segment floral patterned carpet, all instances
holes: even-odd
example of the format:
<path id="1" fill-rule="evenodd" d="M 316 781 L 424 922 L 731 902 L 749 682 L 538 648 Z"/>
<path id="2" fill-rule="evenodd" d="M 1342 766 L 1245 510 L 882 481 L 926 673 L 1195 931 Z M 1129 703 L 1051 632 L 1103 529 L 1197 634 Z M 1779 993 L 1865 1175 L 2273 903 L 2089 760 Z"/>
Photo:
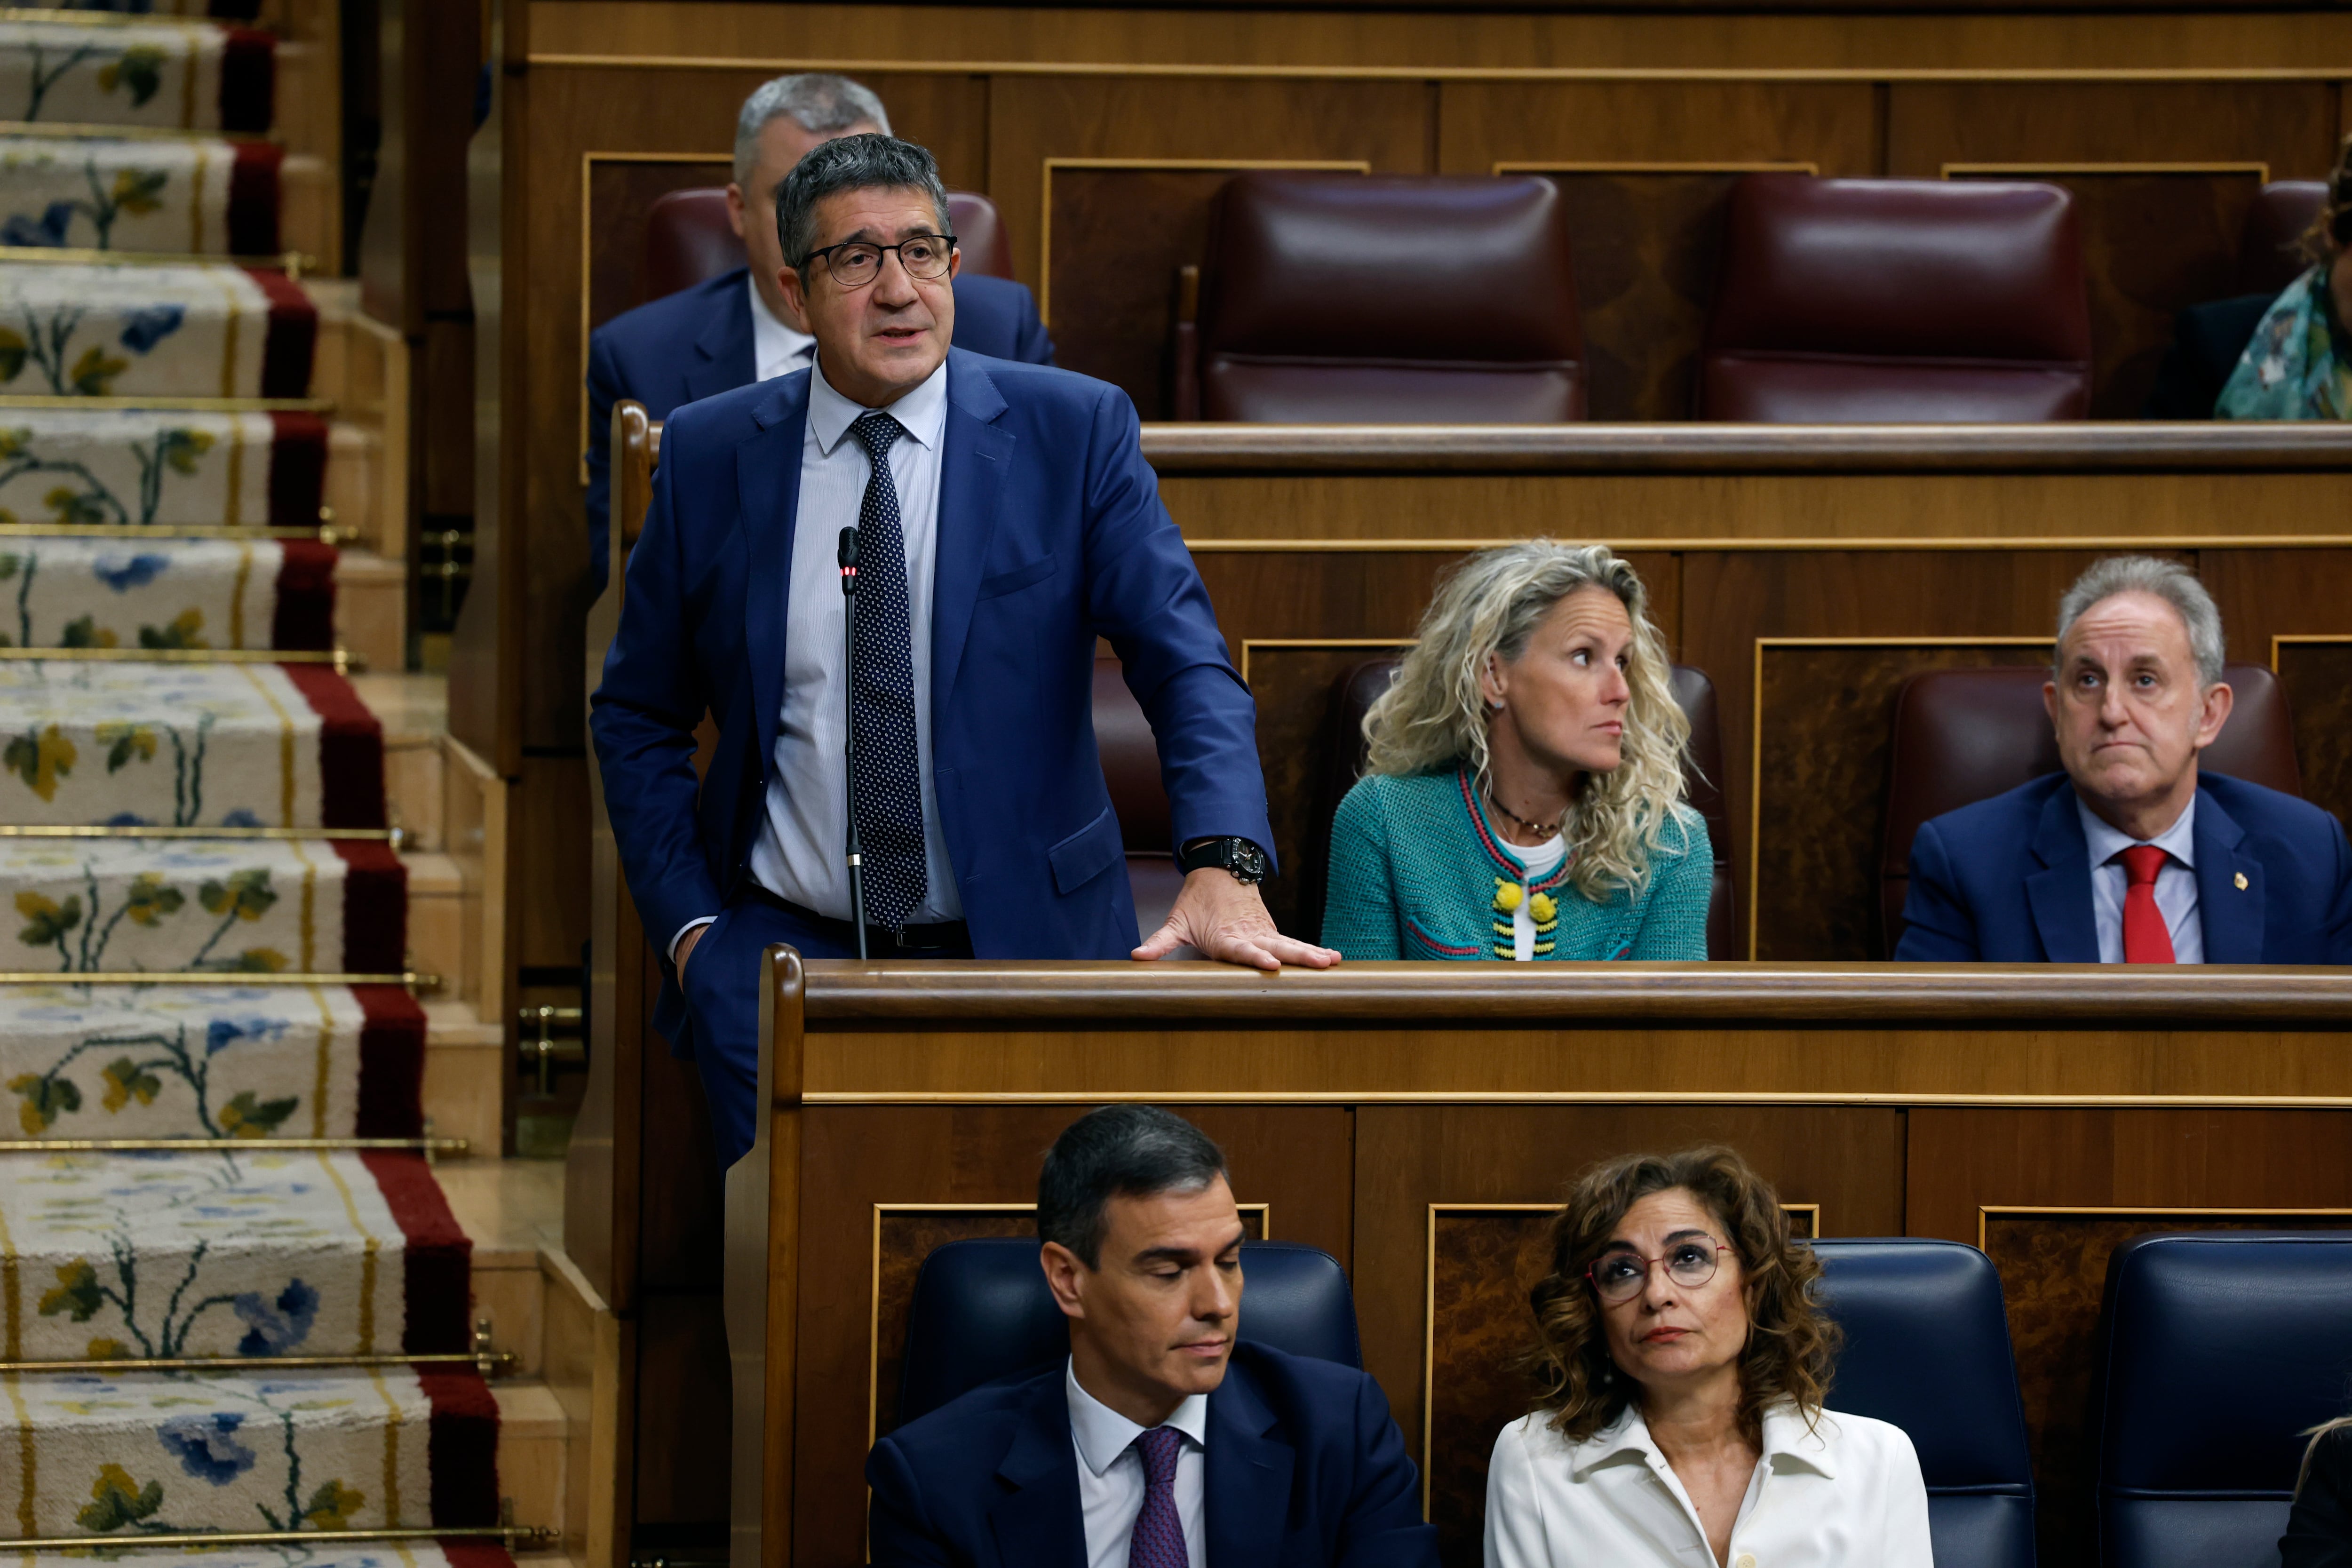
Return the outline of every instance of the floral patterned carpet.
<path id="1" fill-rule="evenodd" d="M 387 822 L 382 728 L 347 680 L 324 663 L 236 660 L 334 647 L 335 550 L 291 531 L 317 526 L 328 451 L 326 420 L 312 412 L 222 409 L 213 400 L 307 397 L 318 317 L 306 290 L 278 272 L 189 258 L 262 255 L 278 248 L 280 148 L 222 135 L 269 128 L 275 62 L 268 35 L 218 24 L 1 12 L 0 148 L 0 914 L 16 918 L 1 972 L 45 977 L 0 984 L 0 1085 L 15 1114 L 0 1160 L 0 1362 L 37 1364 L 0 1376 L 0 1540 L 86 1539 L 109 1561 L 202 1561 L 210 1568 L 512 1568 L 502 1549 L 472 1542 L 348 1540 L 339 1532 L 489 1526 L 499 1521 L 498 1404 L 478 1373 L 399 1357 L 468 1351 L 471 1246 L 417 1150 L 299 1146 L 291 1140 L 418 1139 L 425 1012 L 402 986 L 343 981 L 406 968 L 407 871 L 379 833 Z M 189 1532 L 275 1535 L 268 1548 L 137 1549 L 142 1539 Z M 88 1363 L 231 1358 L 235 1369 Z M 121 1148 L 120 1142 L 203 1140 L 196 1148 Z"/>

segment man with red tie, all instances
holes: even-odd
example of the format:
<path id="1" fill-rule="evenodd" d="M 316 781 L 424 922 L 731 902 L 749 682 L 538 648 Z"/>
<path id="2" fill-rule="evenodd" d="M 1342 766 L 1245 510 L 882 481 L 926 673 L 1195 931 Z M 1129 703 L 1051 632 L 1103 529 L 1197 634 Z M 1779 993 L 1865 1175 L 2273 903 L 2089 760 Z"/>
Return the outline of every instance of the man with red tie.
<path id="1" fill-rule="evenodd" d="M 1915 838 L 1899 960 L 2151 963 L 2352 963 L 2352 848 L 2335 816 L 2296 797 L 2199 769 L 2199 754 L 2219 735 L 2231 710 L 2221 616 L 2208 592 L 2186 565 L 2147 557 L 2115 557 L 2094 563 L 2061 600 L 2053 679 L 2043 689 L 2064 770 L 1926 823 Z"/>

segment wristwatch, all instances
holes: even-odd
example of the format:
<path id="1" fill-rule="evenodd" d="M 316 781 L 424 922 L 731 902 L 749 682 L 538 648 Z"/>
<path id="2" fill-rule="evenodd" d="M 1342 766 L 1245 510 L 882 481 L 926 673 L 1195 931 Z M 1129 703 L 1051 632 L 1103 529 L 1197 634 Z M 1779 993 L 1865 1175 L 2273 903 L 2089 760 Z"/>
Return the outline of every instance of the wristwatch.
<path id="1" fill-rule="evenodd" d="M 1235 836 L 1202 840 L 1180 849 L 1176 857 L 1177 867 L 1185 873 L 1210 866 L 1225 869 L 1237 880 L 1250 885 L 1263 881 L 1268 874 L 1268 860 L 1264 851 L 1252 841 Z"/>

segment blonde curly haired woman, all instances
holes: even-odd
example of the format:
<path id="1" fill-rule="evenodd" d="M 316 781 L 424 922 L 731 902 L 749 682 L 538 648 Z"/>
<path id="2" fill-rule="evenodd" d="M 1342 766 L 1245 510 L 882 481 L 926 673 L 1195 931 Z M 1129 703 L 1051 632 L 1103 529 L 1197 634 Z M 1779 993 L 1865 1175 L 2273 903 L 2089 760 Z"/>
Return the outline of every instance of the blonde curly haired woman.
<path id="1" fill-rule="evenodd" d="M 1473 554 L 1442 584 L 1393 684 L 1365 716 L 1369 770 L 1343 799 L 1334 821 L 1323 942 L 1349 959 L 1703 960 L 1713 861 L 1705 821 L 1681 799 L 1689 724 L 1671 695 L 1669 665 L 1637 574 L 1608 549 L 1536 539 Z"/>

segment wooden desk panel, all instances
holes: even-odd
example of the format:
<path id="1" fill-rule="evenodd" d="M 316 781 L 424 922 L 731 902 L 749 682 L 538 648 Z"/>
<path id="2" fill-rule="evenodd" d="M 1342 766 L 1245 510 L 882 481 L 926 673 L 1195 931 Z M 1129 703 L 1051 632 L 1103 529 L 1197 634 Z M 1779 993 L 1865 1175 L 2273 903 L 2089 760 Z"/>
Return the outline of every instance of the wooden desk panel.
<path id="1" fill-rule="evenodd" d="M 730 1175 L 730 1321 L 766 1324 L 766 1342 L 736 1341 L 738 1522 L 766 1563 L 854 1561 L 862 1514 L 856 1468 L 890 1356 L 879 1344 L 926 1236 L 983 1205 L 982 1228 L 1014 1233 L 1045 1144 L 1087 1105 L 1141 1099 L 1176 1106 L 1225 1143 L 1244 1200 L 1267 1204 L 1266 1233 L 1327 1247 L 1350 1267 L 1367 1359 L 1427 1471 L 1450 1562 L 1474 1562 L 1488 1427 L 1509 1397 L 1527 1217 L 1593 1159 L 1723 1141 L 1746 1151 L 1823 1235 L 1934 1234 L 1990 1246 L 2005 1267 L 2040 1471 L 2060 1498 L 2077 1498 L 2084 1464 L 2079 1392 L 2065 1380 L 2082 1353 L 2085 1289 L 2119 1239 L 2145 1228 L 2327 1223 L 2352 1201 L 2352 971 L 2033 969 L 1859 966 L 1352 966 L 1266 978 L 1211 965 L 806 963 L 776 948 L 768 1060 L 774 1110 L 754 1153 Z M 770 1243 L 746 1253 L 743 1220 L 768 1215 Z M 2070 1502 L 2046 1526 L 2053 1548 L 2074 1541 Z M 1442 1263 L 1447 1310 L 1432 1305 Z"/>

